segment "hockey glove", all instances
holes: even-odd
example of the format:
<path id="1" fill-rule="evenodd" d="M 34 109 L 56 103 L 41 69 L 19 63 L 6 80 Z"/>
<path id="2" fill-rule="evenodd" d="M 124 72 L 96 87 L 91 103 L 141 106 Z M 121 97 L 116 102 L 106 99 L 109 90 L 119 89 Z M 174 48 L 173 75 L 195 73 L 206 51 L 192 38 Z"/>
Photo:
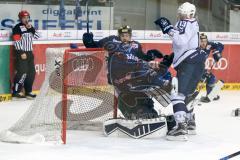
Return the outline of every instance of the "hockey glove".
<path id="1" fill-rule="evenodd" d="M 211 72 L 207 72 L 203 74 L 205 75 L 204 76 L 208 79 L 209 79 L 213 76 Z"/>
<path id="2" fill-rule="evenodd" d="M 93 33 L 86 33 L 88 32 L 84 33 L 82 38 L 83 40 L 83 42 L 86 48 L 95 48 L 96 46 L 96 45 L 93 39 Z"/>
<path id="3" fill-rule="evenodd" d="M 216 63 L 217 62 L 222 58 L 222 57 L 221 53 L 217 50 L 213 52 L 213 57 Z"/>
<path id="4" fill-rule="evenodd" d="M 173 52 L 171 55 L 166 55 L 163 57 L 163 61 L 159 63 L 161 64 L 159 65 L 164 65 L 168 67 L 168 69 L 171 65 L 173 61 L 174 56 Z"/>
<path id="5" fill-rule="evenodd" d="M 159 51 L 155 49 L 151 49 L 153 50 L 149 50 L 148 49 L 147 54 L 150 58 L 152 60 L 154 60 L 156 58 L 161 58 L 159 59 L 163 58 L 163 54 Z"/>
<path id="6" fill-rule="evenodd" d="M 205 71 L 205 72 L 202 77 L 200 81 L 200 82 L 204 82 L 204 83 L 208 80 L 206 79 L 211 79 L 212 75 L 213 76 L 211 72 Z"/>
<path id="7" fill-rule="evenodd" d="M 167 18 L 163 17 L 160 18 L 154 22 L 155 24 L 159 26 L 164 34 L 170 33 L 169 32 L 172 28 L 173 30 L 173 25 L 171 23 Z"/>

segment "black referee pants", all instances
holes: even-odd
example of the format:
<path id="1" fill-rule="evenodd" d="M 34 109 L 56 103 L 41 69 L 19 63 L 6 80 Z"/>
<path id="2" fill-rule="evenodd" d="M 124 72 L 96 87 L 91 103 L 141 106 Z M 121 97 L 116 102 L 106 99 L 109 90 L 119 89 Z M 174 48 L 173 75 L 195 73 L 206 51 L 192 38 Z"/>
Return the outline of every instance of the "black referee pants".
<path id="1" fill-rule="evenodd" d="M 21 54 L 16 51 L 15 58 L 15 66 L 16 74 L 14 79 L 13 94 L 21 92 L 22 88 L 24 87 L 26 93 L 28 93 L 32 92 L 32 88 L 35 77 L 36 72 L 35 69 L 34 60 L 34 56 L 32 51 L 26 51 L 27 59 L 23 59 L 21 58 Z"/>

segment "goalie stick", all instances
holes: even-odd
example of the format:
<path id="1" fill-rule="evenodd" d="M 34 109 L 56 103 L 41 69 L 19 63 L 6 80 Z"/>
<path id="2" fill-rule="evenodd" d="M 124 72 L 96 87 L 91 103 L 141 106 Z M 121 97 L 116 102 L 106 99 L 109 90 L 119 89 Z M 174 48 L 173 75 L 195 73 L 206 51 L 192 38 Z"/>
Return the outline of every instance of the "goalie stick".
<path id="1" fill-rule="evenodd" d="M 86 1 L 86 5 L 85 8 L 86 6 L 87 18 L 86 16 L 87 20 L 87 33 L 89 33 L 89 0 Z"/>
<path id="2" fill-rule="evenodd" d="M 166 91 L 162 89 L 158 86 L 141 85 L 135 87 L 131 87 L 131 89 L 129 90 L 136 92 L 143 92 L 147 94 L 148 96 L 148 97 L 156 99 L 163 107 L 167 107 L 171 102 L 170 95 Z"/>

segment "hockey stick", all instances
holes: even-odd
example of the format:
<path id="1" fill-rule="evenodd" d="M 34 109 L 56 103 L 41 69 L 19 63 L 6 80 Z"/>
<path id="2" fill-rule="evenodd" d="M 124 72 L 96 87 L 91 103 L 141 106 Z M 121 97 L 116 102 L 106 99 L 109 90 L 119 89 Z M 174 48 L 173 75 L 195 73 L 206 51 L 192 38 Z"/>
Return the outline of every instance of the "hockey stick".
<path id="1" fill-rule="evenodd" d="M 205 77 L 203 81 L 202 82 L 202 83 L 199 87 L 197 91 L 195 91 L 190 97 L 186 97 L 188 98 L 187 100 L 185 99 L 186 106 L 189 111 L 193 109 L 196 104 L 198 105 L 202 105 L 199 103 L 201 101 L 198 99 L 196 99 L 201 90 L 204 88 L 205 83 L 207 79 L 207 77 Z M 214 62 L 210 68 L 209 72 L 210 70 L 210 74 L 213 68 L 216 63 L 216 61 L 214 61 Z"/>
<path id="2" fill-rule="evenodd" d="M 236 152 L 227 156 L 220 159 L 221 160 L 228 160 L 229 159 L 237 156 L 240 155 L 240 151 Z"/>
<path id="3" fill-rule="evenodd" d="M 204 87 L 204 85 L 207 79 L 207 78 L 206 76 L 202 82 L 202 84 L 199 88 L 198 91 L 200 92 Z M 209 72 L 211 73 L 213 68 L 216 63 L 216 61 L 214 61 L 214 62 L 210 68 Z"/>
<path id="4" fill-rule="evenodd" d="M 82 17 L 82 12 L 80 2 L 80 0 L 76 0 L 75 5 L 76 5 L 75 12 L 75 19 L 77 26 L 79 23 L 79 18 Z M 78 30 L 78 25 L 77 28 Z"/>
<path id="5" fill-rule="evenodd" d="M 87 33 L 89 33 L 89 0 L 86 1 L 86 5 L 87 19 Z"/>

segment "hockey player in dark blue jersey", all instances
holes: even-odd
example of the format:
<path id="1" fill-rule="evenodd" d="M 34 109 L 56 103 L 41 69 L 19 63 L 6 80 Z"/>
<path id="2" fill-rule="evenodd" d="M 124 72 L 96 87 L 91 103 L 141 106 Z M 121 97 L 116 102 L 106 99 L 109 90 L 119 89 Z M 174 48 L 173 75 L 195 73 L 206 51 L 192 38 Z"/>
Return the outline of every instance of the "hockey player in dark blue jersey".
<path id="1" fill-rule="evenodd" d="M 164 65 L 157 69 L 152 69 L 147 62 L 155 59 L 156 58 L 163 58 L 163 54 L 159 51 L 154 49 L 152 50 L 148 50 L 146 54 L 142 51 L 141 44 L 136 41 L 131 40 L 132 33 L 132 29 L 128 26 L 124 26 L 118 29 L 118 36 L 113 35 L 102 39 L 98 41 L 93 41 L 93 33 L 84 33 L 83 37 L 83 41 L 84 45 L 88 48 L 104 48 L 109 51 L 108 64 L 108 73 L 109 83 L 114 85 L 119 95 L 118 102 L 118 106 L 121 111 L 125 117 L 132 118 L 132 117 L 139 118 L 142 116 L 150 118 L 157 116 L 157 112 L 153 109 L 153 103 L 152 99 L 147 96 L 146 93 L 140 91 L 138 92 L 132 88 L 134 88 L 137 86 L 144 86 L 145 88 L 151 85 L 165 87 L 165 89 L 169 91 L 171 87 L 170 88 L 169 78 L 171 78 L 170 74 L 167 69 Z"/>
<path id="2" fill-rule="evenodd" d="M 224 48 L 224 46 L 223 44 L 218 42 L 214 42 L 208 41 L 208 38 L 206 34 L 202 33 L 201 35 L 200 33 L 200 45 L 201 49 L 205 51 L 206 53 L 206 59 L 210 54 L 212 50 L 214 52 L 212 52 L 215 63 L 217 63 L 222 57 L 222 52 Z M 206 82 L 206 88 L 207 92 L 206 96 L 202 97 L 201 97 L 200 101 L 203 102 L 207 103 L 211 101 L 208 96 L 212 91 L 214 87 L 216 82 L 217 82 L 216 76 L 212 73 L 205 70 L 203 77 L 202 76 L 202 81 Z M 221 97 L 218 95 L 217 95 L 213 98 L 213 100 L 217 100 Z"/>

